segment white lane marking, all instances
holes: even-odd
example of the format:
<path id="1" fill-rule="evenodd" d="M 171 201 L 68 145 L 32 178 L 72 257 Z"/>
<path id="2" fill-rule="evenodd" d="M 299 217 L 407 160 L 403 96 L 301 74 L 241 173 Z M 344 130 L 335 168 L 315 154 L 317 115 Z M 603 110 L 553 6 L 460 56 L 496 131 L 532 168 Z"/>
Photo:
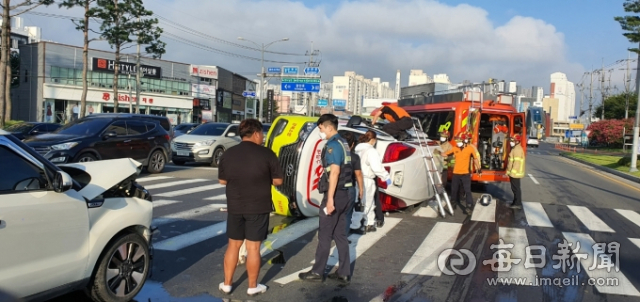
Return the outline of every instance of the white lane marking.
<path id="1" fill-rule="evenodd" d="M 210 226 L 193 231 L 182 234 L 165 240 L 158 243 L 154 244 L 154 248 L 158 250 L 175 251 L 185 248 L 223 234 L 226 232 L 226 221 L 220 222 Z"/>
<path id="2" fill-rule="evenodd" d="M 527 260 L 527 256 L 525 247 L 529 246 L 527 235 L 525 229 L 516 228 L 499 227 L 499 238 L 506 244 L 513 244 L 514 248 L 510 249 L 511 253 L 511 259 L 520 259 L 522 263 Z M 499 278 L 526 278 L 530 282 L 534 282 L 538 272 L 534 269 L 526 269 L 524 263 L 513 264 L 510 270 L 505 272 L 498 272 Z M 500 249 L 499 242 L 494 245 L 490 245 L 493 250 L 495 248 Z"/>
<path id="3" fill-rule="evenodd" d="M 382 228 L 378 228 L 376 232 L 370 233 L 363 235 L 353 234 L 348 237 L 352 242 L 349 246 L 350 250 L 350 263 L 352 263 L 384 236 L 403 219 L 397 218 L 385 218 L 385 224 Z M 275 282 L 283 285 L 299 279 L 298 274 L 304 272 L 308 271 L 313 267 L 308 267 L 287 276 L 275 280 Z M 338 262 L 338 255 L 336 247 L 334 246 L 331 251 L 327 264 L 327 266 L 336 266 Z"/>
<path id="4" fill-rule="evenodd" d="M 164 183 L 145 186 L 145 189 L 150 190 L 169 187 L 182 185 L 200 182 L 207 181 L 209 180 L 205 179 L 187 179 L 185 180 L 184 180 L 169 182 Z"/>
<path id="5" fill-rule="evenodd" d="M 630 210 L 616 209 L 617 212 L 621 215 L 635 224 L 639 226 L 640 226 L 640 214 L 637 213 L 637 212 Z"/>
<path id="6" fill-rule="evenodd" d="M 639 249 L 640 247 L 640 239 L 634 238 L 628 238 L 631 242 L 635 244 Z"/>
<path id="7" fill-rule="evenodd" d="M 612 229 L 592 212 L 587 208 L 582 206 L 578 206 L 568 205 L 568 207 L 573 213 L 590 231 L 594 231 L 607 232 L 615 233 L 616 232 Z"/>
<path id="8" fill-rule="evenodd" d="M 441 276 L 442 273 L 438 266 L 438 259 L 442 253 L 444 257 L 443 251 L 448 250 L 453 248 L 461 228 L 462 224 L 458 223 L 438 222 L 432 229 L 422 243 L 414 253 L 400 273 L 407 274 L 412 274 L 432 276 Z M 445 252 L 447 258 L 450 252 Z"/>
<path id="9" fill-rule="evenodd" d="M 311 217 L 295 223 L 274 234 L 269 234 L 266 240 L 262 242 L 260 250 L 261 256 L 265 256 L 267 254 L 272 251 L 280 248 L 287 244 L 312 231 L 319 227 L 319 217 Z"/>
<path id="10" fill-rule="evenodd" d="M 217 201 L 222 200 L 226 200 L 226 193 L 222 193 L 224 194 L 219 194 L 214 196 L 205 198 L 204 200 L 209 200 L 209 201 L 213 200 Z"/>
<path id="11" fill-rule="evenodd" d="M 153 181 L 157 180 L 170 179 L 174 177 L 166 176 L 147 176 L 149 177 L 137 178 L 135 181 L 139 183 L 144 182 Z"/>
<path id="12" fill-rule="evenodd" d="M 480 203 L 480 200 L 476 201 L 472 215 L 471 220 L 474 221 L 495 222 L 495 216 L 497 200 L 494 200 L 485 206 Z"/>
<path id="13" fill-rule="evenodd" d="M 196 208 L 180 212 L 178 212 L 168 215 L 153 219 L 152 225 L 157 226 L 163 225 L 165 224 L 188 219 L 193 217 L 207 214 L 218 211 L 223 208 L 227 206 L 223 204 L 212 204 L 205 206 Z"/>
<path id="14" fill-rule="evenodd" d="M 435 209 L 430 206 L 426 206 L 428 207 L 422 207 L 417 210 L 413 215 L 413 216 L 418 217 L 437 218 L 438 216 L 438 214 Z"/>
<path id="15" fill-rule="evenodd" d="M 523 202 L 523 208 L 527 221 L 530 226 L 543 227 L 548 227 L 552 228 L 554 227 L 544 209 L 541 203 L 535 202 Z"/>
<path id="16" fill-rule="evenodd" d="M 187 166 L 183 166 L 169 165 L 164 166 L 167 168 L 176 169 L 186 169 L 205 170 L 218 170 L 218 168 L 216 167 L 205 167 Z"/>
<path id="17" fill-rule="evenodd" d="M 531 179 L 536 185 L 540 185 L 540 183 L 534 178 L 535 177 L 531 175 L 533 174 L 528 174 L 528 175 Z"/>
<path id="18" fill-rule="evenodd" d="M 177 200 L 154 200 L 153 202 L 152 200 L 153 207 L 157 207 L 174 204 L 182 202 L 183 201 Z"/>
<path id="19" fill-rule="evenodd" d="M 609 263 L 613 263 L 610 254 L 598 254 L 599 259 L 595 259 L 593 246 L 597 243 L 587 234 L 563 232 L 563 235 L 569 243 L 573 243 L 573 246 L 569 248 L 574 250 L 577 246 L 577 242 L 579 242 L 580 248 L 578 253 L 587 254 L 587 259 L 580 258 L 581 269 L 585 271 L 588 276 L 596 281 L 595 287 L 600 293 L 604 294 L 640 296 L 640 293 L 626 277 L 623 273 L 619 271 L 614 267 L 608 272 L 606 268 L 602 268 L 588 269 L 595 263 L 607 263 L 607 259 Z M 610 280 L 617 280 L 616 286 L 609 286 L 612 284 L 606 284 Z M 598 285 L 598 281 L 606 283 L 604 286 Z"/>
<path id="20" fill-rule="evenodd" d="M 224 187 L 223 185 L 219 184 L 214 184 L 210 185 L 202 186 L 197 187 L 169 192 L 167 192 L 159 194 L 155 194 L 155 196 L 164 197 L 172 197 L 201 192 L 205 191 L 212 190 Z"/>

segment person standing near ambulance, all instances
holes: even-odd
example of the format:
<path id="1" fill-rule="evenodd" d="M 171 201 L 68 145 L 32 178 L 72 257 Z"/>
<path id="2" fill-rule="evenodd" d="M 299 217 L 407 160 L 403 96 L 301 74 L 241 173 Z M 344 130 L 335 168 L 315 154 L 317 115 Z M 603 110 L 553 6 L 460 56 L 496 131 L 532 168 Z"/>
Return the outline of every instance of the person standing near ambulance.
<path id="1" fill-rule="evenodd" d="M 478 172 L 481 170 L 479 159 L 480 159 L 480 155 L 476 148 L 470 144 L 464 144 L 465 140 L 469 143 L 469 137 L 464 131 L 455 138 L 456 146 L 447 152 L 443 153 L 443 156 L 454 155 L 455 164 L 454 165 L 452 181 L 451 185 L 452 205 L 459 204 L 466 215 L 470 215 L 474 206 L 471 189 L 471 157 L 473 157 L 473 164 Z M 459 188 L 462 187 L 466 196 L 466 205 L 464 208 L 460 202 Z"/>
<path id="2" fill-rule="evenodd" d="M 521 181 L 525 174 L 525 153 L 521 145 L 521 135 L 515 134 L 510 140 L 511 151 L 509 155 L 509 160 L 507 168 L 507 174 L 510 178 L 510 182 L 514 197 L 513 201 L 510 207 L 513 209 L 522 209 L 522 204 Z"/>

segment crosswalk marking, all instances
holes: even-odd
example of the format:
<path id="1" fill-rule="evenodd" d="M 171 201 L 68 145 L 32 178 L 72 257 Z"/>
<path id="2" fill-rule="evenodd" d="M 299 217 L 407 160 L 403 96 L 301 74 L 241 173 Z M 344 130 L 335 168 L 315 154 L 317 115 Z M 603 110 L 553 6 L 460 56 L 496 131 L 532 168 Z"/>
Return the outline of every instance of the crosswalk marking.
<path id="1" fill-rule="evenodd" d="M 219 184 L 211 184 L 213 185 L 209 185 L 196 187 L 180 190 L 158 194 L 154 195 L 156 196 L 163 197 L 172 197 L 190 194 L 216 189 L 224 187 L 223 185 Z"/>
<path id="2" fill-rule="evenodd" d="M 425 207 L 420 207 L 413 215 L 413 216 L 418 217 L 437 218 L 438 217 L 438 213 L 437 212 L 433 207 L 429 206 Z"/>
<path id="3" fill-rule="evenodd" d="M 146 182 L 158 180 L 170 179 L 174 177 L 168 176 L 147 176 L 149 177 L 137 178 L 135 181 L 139 183 L 144 182 Z"/>
<path id="4" fill-rule="evenodd" d="M 617 272 L 615 268 L 612 268 L 610 272 L 602 268 L 589 269 L 594 262 L 594 254 L 593 245 L 597 243 L 587 234 L 563 232 L 563 235 L 569 243 L 573 243 L 571 249 L 575 249 L 578 241 L 580 245 L 579 253 L 584 253 L 588 255 L 586 259 L 581 258 L 580 260 L 582 268 L 590 278 L 594 278 L 596 281 L 601 280 L 617 280 L 618 284 L 616 286 L 612 286 L 605 284 L 604 286 L 596 284 L 594 285 L 599 292 L 605 294 L 640 296 L 640 292 L 635 288 L 622 272 Z M 600 259 L 606 258 L 611 262 L 611 257 L 607 254 L 600 254 L 598 256 L 603 258 L 595 259 L 600 264 Z M 601 263 L 605 263 L 604 259 Z"/>
<path id="5" fill-rule="evenodd" d="M 527 221 L 530 226 L 544 227 L 548 227 L 552 228 L 554 227 L 544 209 L 541 203 L 535 202 L 523 202 L 523 208 L 525 215 Z"/>
<path id="6" fill-rule="evenodd" d="M 438 222 L 432 229 L 422 243 L 414 253 L 400 273 L 407 274 L 412 274 L 432 276 L 441 276 L 442 272 L 439 268 L 438 263 L 441 253 L 445 260 L 451 253 L 450 249 L 454 247 L 457 238 L 463 224 L 458 223 Z"/>
<path id="7" fill-rule="evenodd" d="M 260 250 L 261 256 L 264 256 L 270 252 L 274 250 L 279 249 L 302 236 L 318 228 L 319 226 L 319 217 L 311 217 L 295 223 L 290 226 L 283 229 L 278 232 L 273 234 L 269 234 L 266 240 L 262 242 Z"/>
<path id="8" fill-rule="evenodd" d="M 637 213 L 637 212 L 629 210 L 617 209 L 615 210 L 621 215 L 635 224 L 639 226 L 640 226 L 640 214 Z"/>
<path id="9" fill-rule="evenodd" d="M 227 222 L 223 221 L 210 226 L 176 236 L 165 240 L 158 243 L 154 244 L 154 248 L 158 250 L 175 251 L 185 248 L 204 241 L 217 236 L 224 234 L 226 231 L 226 226 Z"/>
<path id="10" fill-rule="evenodd" d="M 384 227 L 378 228 L 376 232 L 375 232 L 364 235 L 353 234 L 347 238 L 353 242 L 349 245 L 350 251 L 350 263 L 352 263 L 365 252 L 389 232 L 394 227 L 403 219 L 397 218 L 386 218 Z M 298 274 L 304 272 L 308 271 L 313 267 L 308 267 L 287 276 L 275 280 L 275 282 L 283 285 L 299 279 Z M 338 261 L 338 255 L 336 247 L 334 246 L 328 259 L 327 266 L 333 267 L 337 265 Z"/>
<path id="11" fill-rule="evenodd" d="M 176 200 L 154 200 L 152 203 L 154 207 L 158 207 L 168 205 L 179 203 L 182 201 Z"/>
<path id="12" fill-rule="evenodd" d="M 588 208 L 581 206 L 575 206 L 569 205 L 567 206 L 580 221 L 591 231 L 595 231 L 608 232 L 614 233 L 616 232 L 612 229 L 592 212 Z"/>
<path id="13" fill-rule="evenodd" d="M 221 194 L 206 198 L 204 200 L 212 201 L 226 200 L 226 194 L 224 193 L 222 194 Z"/>
<path id="14" fill-rule="evenodd" d="M 145 189 L 150 190 L 169 187 L 182 185 L 200 182 L 207 181 L 209 180 L 205 179 L 187 179 L 185 180 L 176 181 L 172 182 L 169 182 L 157 184 L 145 186 L 144 185 Z"/>
<path id="15" fill-rule="evenodd" d="M 218 211 L 223 208 L 227 206 L 223 204 L 212 204 L 205 206 L 191 209 L 186 211 L 178 212 L 165 216 L 153 219 L 152 224 L 154 226 L 158 226 L 177 221 L 189 219 L 189 218 L 206 214 Z"/>
<path id="16" fill-rule="evenodd" d="M 499 271 L 497 275 L 501 278 L 525 278 L 530 282 L 534 282 L 537 275 L 536 269 L 527 269 L 523 261 L 527 261 L 527 256 L 525 248 L 529 246 L 527 235 L 525 229 L 517 228 L 499 227 L 499 238 L 502 239 L 505 244 L 513 244 L 513 248 L 507 250 L 510 250 L 512 259 L 521 259 L 521 263 L 512 265 L 511 269 L 505 272 Z M 496 244 L 492 249 L 503 249 Z"/>
<path id="17" fill-rule="evenodd" d="M 472 215 L 471 220 L 476 221 L 495 222 L 495 218 L 496 206 L 497 200 L 494 200 L 485 206 L 480 203 L 480 200 L 477 200 Z"/>
<path id="18" fill-rule="evenodd" d="M 540 185 L 540 183 L 534 178 L 535 177 L 531 175 L 533 174 L 528 174 L 528 175 L 531 179 L 536 185 Z"/>
<path id="19" fill-rule="evenodd" d="M 640 239 L 634 238 L 628 238 L 631 242 L 635 244 L 639 249 L 640 247 Z"/>

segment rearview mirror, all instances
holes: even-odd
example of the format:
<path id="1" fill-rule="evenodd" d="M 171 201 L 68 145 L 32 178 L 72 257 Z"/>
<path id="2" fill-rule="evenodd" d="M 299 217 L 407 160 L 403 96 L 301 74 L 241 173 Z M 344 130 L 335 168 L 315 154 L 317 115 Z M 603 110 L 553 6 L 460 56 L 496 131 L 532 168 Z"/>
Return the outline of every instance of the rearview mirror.
<path id="1" fill-rule="evenodd" d="M 117 136 L 116 132 L 112 131 L 110 131 L 106 132 L 103 136 L 103 139 L 107 139 L 116 137 Z"/>
<path id="2" fill-rule="evenodd" d="M 30 134 L 33 135 L 39 134 L 39 130 L 37 129 L 35 129 L 31 131 Z"/>
<path id="3" fill-rule="evenodd" d="M 54 177 L 53 184 L 53 188 L 55 192 L 60 193 L 68 191 L 72 186 L 72 179 L 68 173 L 62 171 L 58 171 Z"/>

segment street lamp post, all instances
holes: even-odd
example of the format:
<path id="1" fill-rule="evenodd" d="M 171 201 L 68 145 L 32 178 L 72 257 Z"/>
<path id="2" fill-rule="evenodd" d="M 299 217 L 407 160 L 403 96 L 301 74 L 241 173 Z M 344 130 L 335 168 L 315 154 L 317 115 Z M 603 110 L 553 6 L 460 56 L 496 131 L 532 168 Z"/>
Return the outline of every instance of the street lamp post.
<path id="1" fill-rule="evenodd" d="M 258 109 L 259 113 L 259 120 L 262 121 L 263 117 L 264 94 L 263 92 L 265 88 L 264 77 L 265 77 L 264 62 L 264 52 L 266 48 L 275 43 L 280 42 L 288 41 L 290 39 L 286 38 L 280 39 L 269 43 L 265 45 L 264 43 L 260 44 L 242 37 L 238 37 L 238 40 L 247 41 L 252 43 L 258 47 L 261 51 L 261 63 L 260 86 L 260 93 L 259 95 L 260 105 Z"/>

